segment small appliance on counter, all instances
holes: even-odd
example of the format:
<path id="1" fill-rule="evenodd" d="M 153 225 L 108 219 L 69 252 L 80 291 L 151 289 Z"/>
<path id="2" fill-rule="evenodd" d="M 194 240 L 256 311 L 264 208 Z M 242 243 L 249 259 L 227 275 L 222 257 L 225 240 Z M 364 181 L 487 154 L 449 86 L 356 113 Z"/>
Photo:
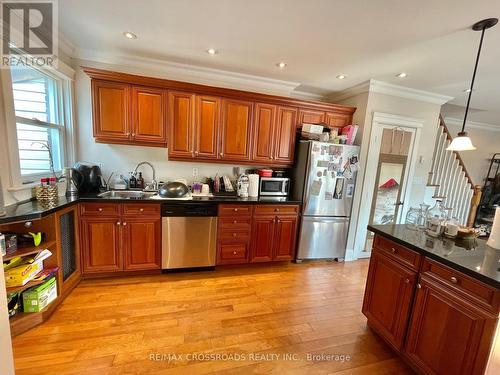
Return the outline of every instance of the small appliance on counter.
<path id="1" fill-rule="evenodd" d="M 97 193 L 103 186 L 103 179 L 100 167 L 94 164 L 90 163 L 80 162 L 76 162 L 74 167 L 79 173 L 78 178 L 82 180 L 79 182 L 78 193 L 80 194 Z"/>
<path id="2" fill-rule="evenodd" d="M 83 177 L 77 169 L 73 168 L 64 168 L 63 172 L 66 182 L 66 190 L 65 197 L 77 197 L 78 195 L 79 187 L 83 181 Z"/>
<path id="3" fill-rule="evenodd" d="M 261 177 L 259 187 L 259 196 L 273 196 L 284 197 L 288 196 L 289 192 L 290 184 L 290 179 L 283 177 Z"/>

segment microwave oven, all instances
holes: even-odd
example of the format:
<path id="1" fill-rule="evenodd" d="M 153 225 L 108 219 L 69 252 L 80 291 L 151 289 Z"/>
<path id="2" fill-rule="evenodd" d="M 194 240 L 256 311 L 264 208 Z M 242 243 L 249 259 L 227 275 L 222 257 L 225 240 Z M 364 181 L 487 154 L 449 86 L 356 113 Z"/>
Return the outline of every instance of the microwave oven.
<path id="1" fill-rule="evenodd" d="M 259 184 L 259 194 L 262 196 L 287 196 L 289 192 L 290 178 L 266 177 L 261 177 Z"/>

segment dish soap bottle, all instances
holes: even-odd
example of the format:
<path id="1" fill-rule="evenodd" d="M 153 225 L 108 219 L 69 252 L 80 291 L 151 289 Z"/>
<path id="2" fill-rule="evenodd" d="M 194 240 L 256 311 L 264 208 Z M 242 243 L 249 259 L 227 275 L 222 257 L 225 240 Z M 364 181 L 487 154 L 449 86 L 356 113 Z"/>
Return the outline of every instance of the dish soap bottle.
<path id="1" fill-rule="evenodd" d="M 137 187 L 137 180 L 134 173 L 132 172 L 130 173 L 129 184 L 129 188 L 132 189 Z"/>
<path id="2" fill-rule="evenodd" d="M 144 180 L 142 176 L 142 172 L 139 172 L 138 179 L 137 177 L 136 187 L 142 189 L 144 189 Z"/>

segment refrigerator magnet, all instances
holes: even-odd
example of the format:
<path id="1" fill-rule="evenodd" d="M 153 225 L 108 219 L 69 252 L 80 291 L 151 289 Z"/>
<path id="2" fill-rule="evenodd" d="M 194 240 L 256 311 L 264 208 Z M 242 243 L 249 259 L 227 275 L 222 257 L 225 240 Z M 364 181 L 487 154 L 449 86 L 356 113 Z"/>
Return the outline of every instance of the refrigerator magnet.
<path id="1" fill-rule="evenodd" d="M 350 165 L 348 164 L 345 168 L 343 172 L 343 176 L 348 179 L 350 179 L 354 176 L 353 175 Z"/>
<path id="2" fill-rule="evenodd" d="M 312 150 L 314 152 L 319 152 L 320 150 L 320 149 L 319 145 L 315 144 L 314 143 Z"/>
<path id="3" fill-rule="evenodd" d="M 333 198 L 333 193 L 331 192 L 325 192 L 325 200 L 332 200 Z"/>
<path id="4" fill-rule="evenodd" d="M 314 180 L 311 186 L 310 194 L 314 196 L 319 196 L 320 194 L 322 183 L 322 181 L 320 180 Z"/>
<path id="5" fill-rule="evenodd" d="M 346 196 L 347 198 L 351 198 L 353 197 L 354 189 L 354 184 L 348 184 L 346 188 Z"/>
<path id="6" fill-rule="evenodd" d="M 337 178 L 336 180 L 335 189 L 333 197 L 335 199 L 342 199 L 344 194 L 344 183 L 345 179 L 343 178 Z"/>
<path id="7" fill-rule="evenodd" d="M 322 168 L 328 167 L 329 163 L 329 161 L 325 160 L 318 160 L 317 166 L 320 167 L 324 167 Z"/>

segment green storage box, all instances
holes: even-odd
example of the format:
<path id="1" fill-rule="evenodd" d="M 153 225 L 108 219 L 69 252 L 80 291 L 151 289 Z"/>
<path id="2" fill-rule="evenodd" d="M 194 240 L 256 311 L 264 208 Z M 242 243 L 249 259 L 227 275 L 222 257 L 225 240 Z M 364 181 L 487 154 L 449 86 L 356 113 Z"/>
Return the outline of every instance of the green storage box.
<path id="1" fill-rule="evenodd" d="M 27 313 L 38 312 L 42 310 L 57 298 L 57 286 L 55 276 L 40 285 L 26 290 L 23 294 L 23 311 Z"/>

